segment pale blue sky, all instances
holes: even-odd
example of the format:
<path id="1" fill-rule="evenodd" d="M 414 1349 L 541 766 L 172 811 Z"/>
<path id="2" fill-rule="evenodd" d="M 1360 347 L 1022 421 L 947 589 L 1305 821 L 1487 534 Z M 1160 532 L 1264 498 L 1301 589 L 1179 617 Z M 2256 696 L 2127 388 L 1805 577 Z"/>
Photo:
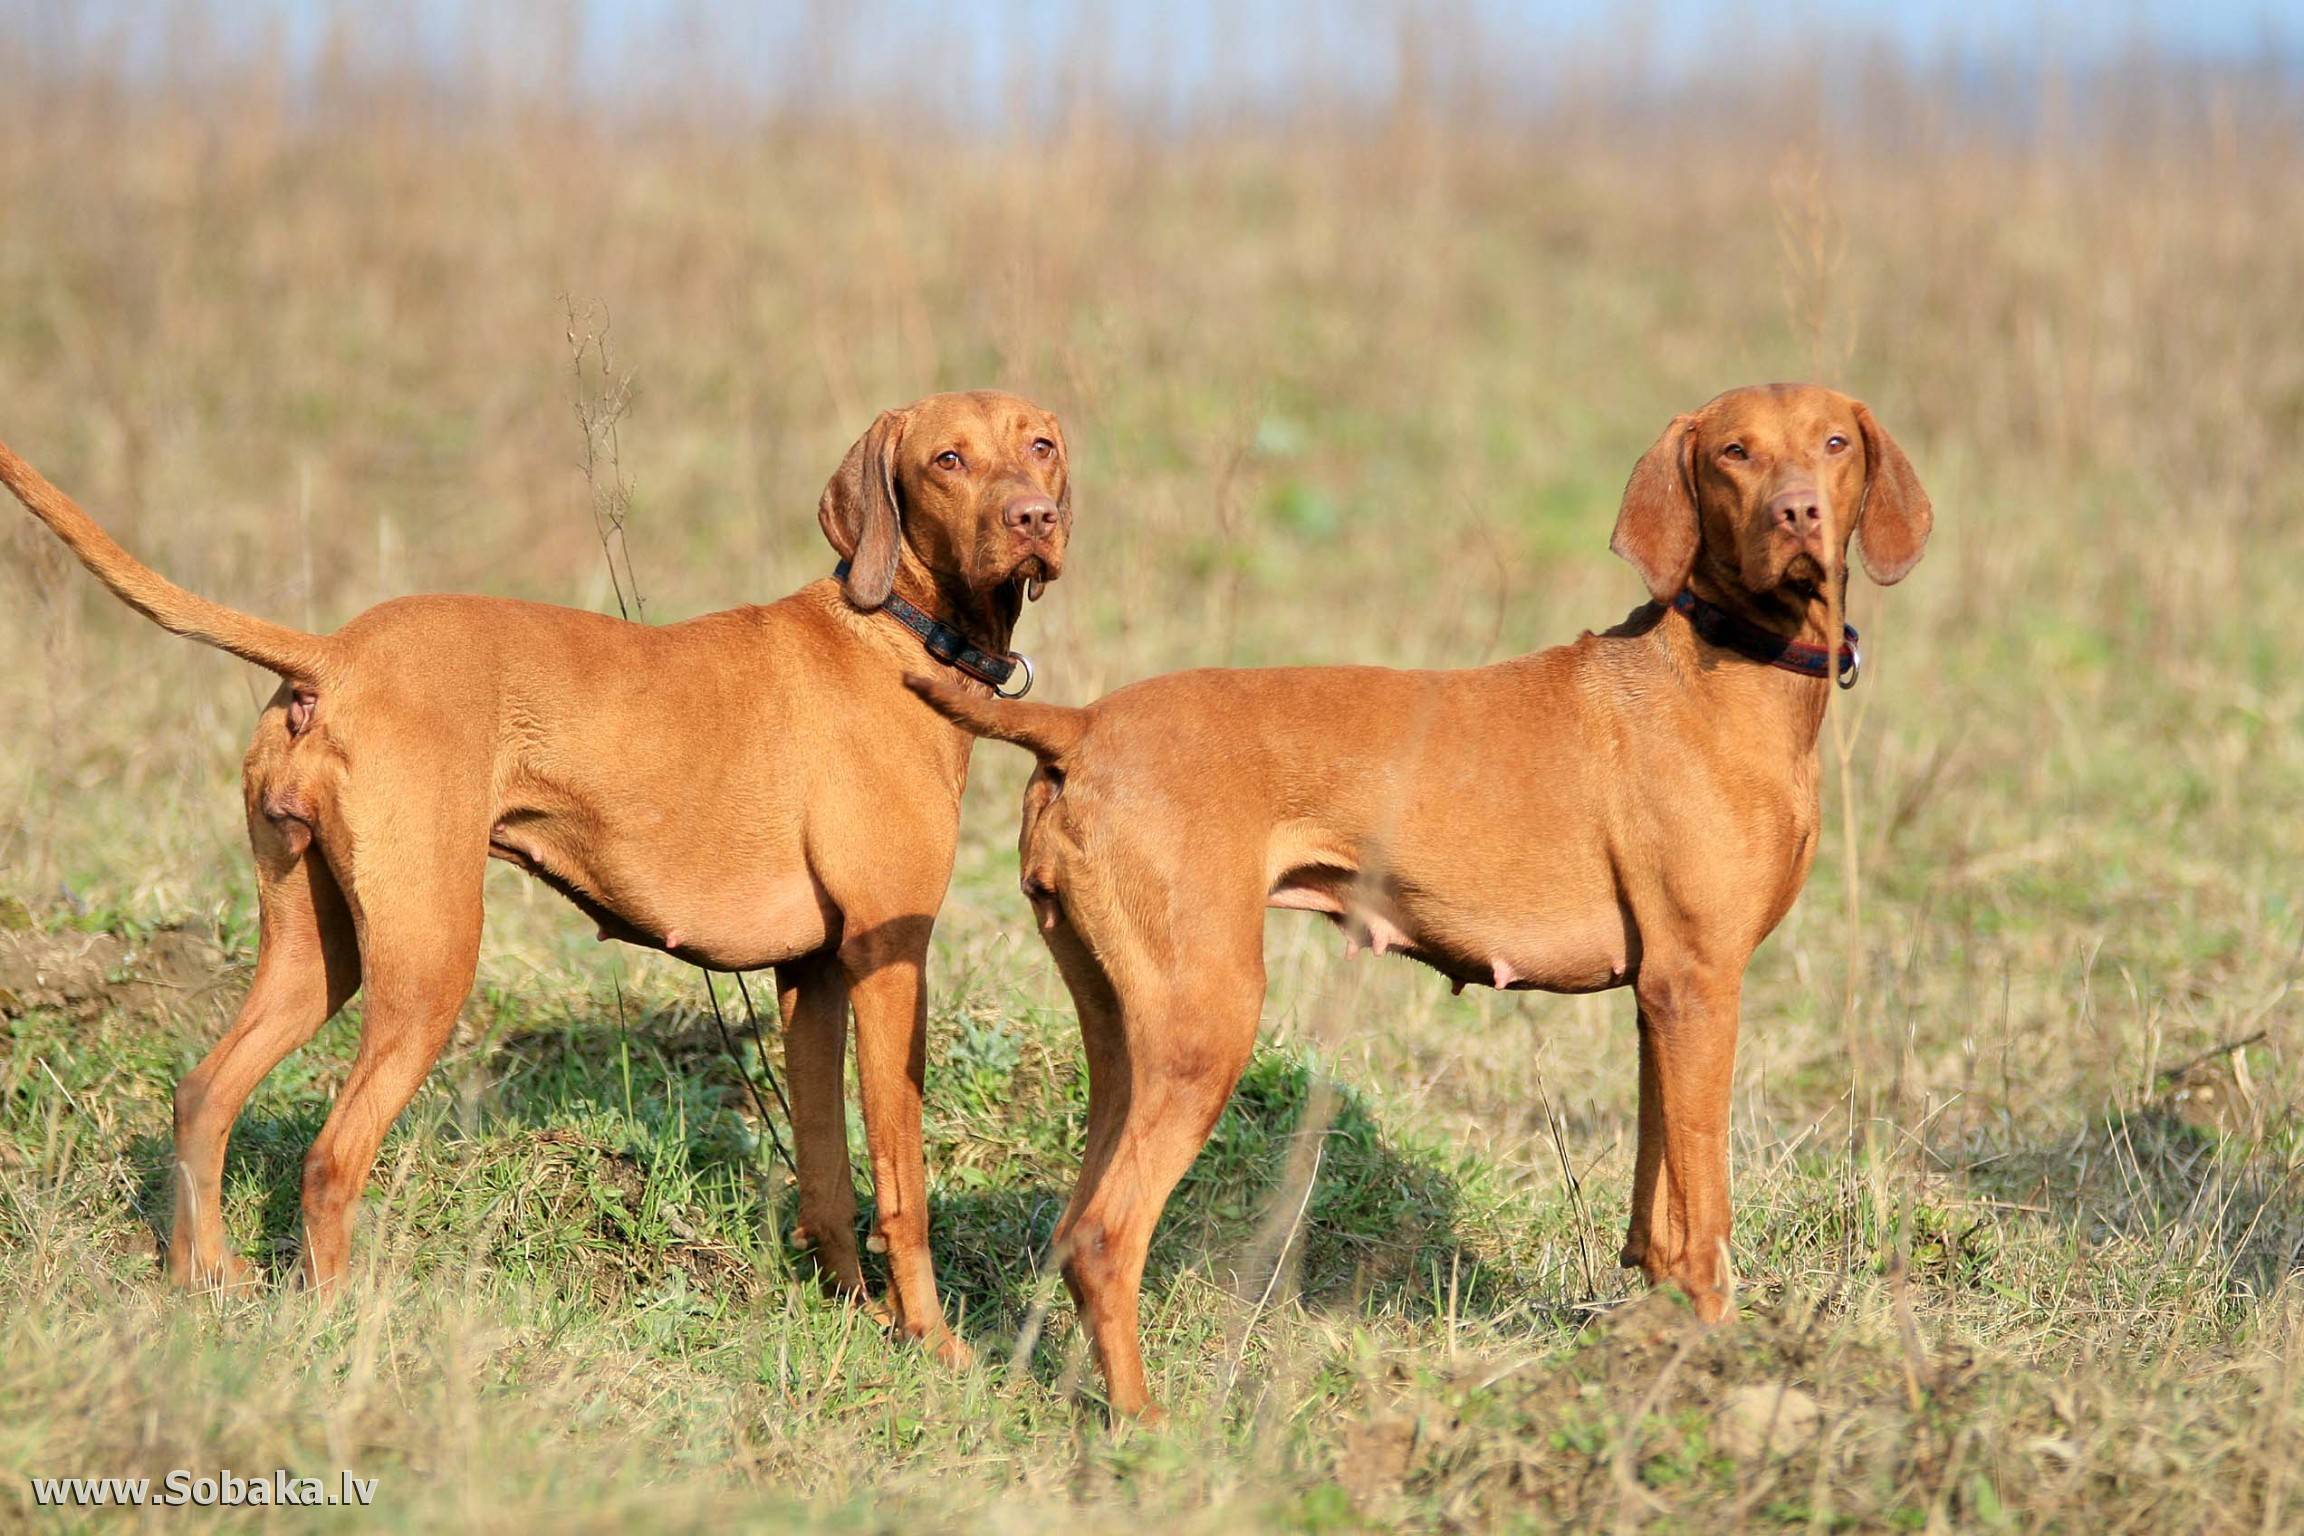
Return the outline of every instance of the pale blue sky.
<path id="1" fill-rule="evenodd" d="M 1084 72 L 1127 102 L 1182 121 L 1210 108 L 1282 108 L 1311 80 L 1349 98 L 1390 96 L 1404 37 L 1427 47 L 1441 73 L 1469 51 L 1491 81 L 1543 90 L 1581 68 L 1671 85 L 1784 60 L 1883 48 L 1919 69 L 2022 77 L 2051 64 L 2084 76 L 2141 51 L 2206 63 L 2263 67 L 2292 83 L 2304 74 L 2304 4 L 2294 0 L 2041 0 L 2012 4 L 1950 0 L 1541 0 L 892 0 L 792 0 L 744 5 L 690 0 L 409 0 L 391 7 L 323 0 L 0 0 L 0 24 L 34 42 L 158 59 L 170 51 L 188 13 L 231 46 L 278 46 L 293 62 L 307 61 L 333 22 L 394 54 L 453 68 L 483 54 L 514 80 L 573 82 L 588 94 L 641 100 L 691 90 L 701 62 L 710 86 L 764 101 L 792 96 L 900 97 L 963 113 L 996 111 L 1009 93 Z"/>

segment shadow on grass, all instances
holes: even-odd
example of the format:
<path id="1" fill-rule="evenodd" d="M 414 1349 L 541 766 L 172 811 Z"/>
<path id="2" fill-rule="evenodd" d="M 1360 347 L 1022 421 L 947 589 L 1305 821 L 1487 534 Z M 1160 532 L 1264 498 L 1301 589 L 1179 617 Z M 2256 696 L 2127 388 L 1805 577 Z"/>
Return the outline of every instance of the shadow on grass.
<path id="1" fill-rule="evenodd" d="M 1540 1285 L 1501 1257 L 1479 1184 L 1481 1170 L 1440 1146 L 1389 1135 L 1361 1094 L 1335 1083 L 1310 1197 L 1290 1177 L 1291 1154 L 1319 1088 L 1316 1073 L 1299 1059 L 1260 1049 L 1204 1149 L 1170 1200 L 1156 1233 L 1143 1284 L 1148 1315 L 1185 1273 L 1194 1270 L 1250 1307 L 1268 1295 L 1290 1296 L 1312 1309 L 1421 1319 L 1451 1313 L 1468 1318 L 1571 1312 L 1577 1297 L 1554 1282 Z M 1050 1165 L 1014 1185 L 947 1196 L 937 1206 L 937 1258 L 948 1300 L 973 1338 L 1002 1348 L 1017 1335 L 1038 1296 L 1062 1300 L 1063 1286 L 1043 1266 L 1078 1168 L 1077 1129 L 1085 1111 L 1082 1093 L 1068 1118 L 1074 1133 Z M 1041 1351 L 1035 1370 L 1046 1376 L 1062 1369 L 1061 1352 Z"/>
<path id="2" fill-rule="evenodd" d="M 781 1236 L 794 1222 L 791 1190 L 759 1130 L 762 1101 L 788 1147 L 791 1139 L 740 1019 L 730 1019 L 745 1066 L 732 1062 L 709 1015 L 677 1008 L 533 1019 L 450 1055 L 383 1153 L 441 1124 L 442 1096 L 464 1098 L 473 1144 L 453 1156 L 506 1163 L 502 1182 L 525 1182 L 525 1211 L 592 1230 L 591 1262 L 630 1271 L 612 1290 L 662 1270 L 664 1255 L 640 1250 L 708 1242 L 782 1269 Z M 1315 1186 L 1296 1218 L 1300 1189 L 1284 1189 L 1291 1152 L 1316 1088 L 1313 1070 L 1280 1052 L 1261 1050 L 1162 1220 L 1144 1280 L 1148 1307 L 1191 1269 L 1253 1304 L 1272 1281 L 1280 1234 L 1288 1237 L 1290 1293 L 1314 1308 L 1475 1317 L 1567 1306 L 1577 1298 L 1556 1284 L 1539 1287 L 1501 1261 L 1483 1229 L 1478 1169 L 1439 1146 L 1393 1137 L 1349 1085 L 1335 1085 Z M 1041 1270 L 1078 1169 L 1086 1090 L 1077 1050 L 1050 1021 L 1047 1040 L 1001 1025 L 940 1026 L 929 1060 L 928 1122 L 933 1242 L 947 1309 L 983 1350 L 1005 1351 L 1042 1297 L 1064 1300 L 1061 1284 Z M 302 1161 L 329 1108 L 324 1077 L 299 1075 L 296 1086 L 264 1090 L 233 1131 L 224 1177 L 228 1200 L 263 1190 L 260 1257 L 275 1278 L 294 1264 Z M 164 1134 L 134 1140 L 141 1208 L 163 1245 L 172 1209 L 171 1146 Z M 681 1211 L 664 1230 L 626 1219 L 625 1210 L 650 1203 L 646 1184 Z M 869 1181 L 850 1103 L 861 1222 L 870 1224 Z M 437 1194 L 388 1218 L 445 1225 Z M 552 1200 L 584 1204 L 607 1187 L 614 1211 L 562 1210 Z M 565 1179 L 569 1164 L 617 1164 Z M 419 1168 L 417 1180 L 448 1178 L 443 1169 Z"/>
<path id="3" fill-rule="evenodd" d="M 2299 1127 L 2283 1113 L 2236 1123 L 2220 1112 L 2202 1113 L 2193 1091 L 2179 1085 L 2155 1103 L 2091 1119 L 2065 1136 L 1984 1155 L 1969 1166 L 1968 1183 L 2024 1220 L 2049 1225 L 2067 1234 L 2084 1257 L 2091 1247 L 2113 1243 L 2150 1246 L 2171 1277 L 2181 1277 L 2193 1295 L 2203 1279 L 2214 1282 L 2223 1301 L 2238 1301 L 2267 1295 L 2304 1264 L 2304 1191 L 2298 1190 L 2294 1153 Z"/>
<path id="4" fill-rule="evenodd" d="M 283 1113 L 245 1112 L 233 1129 L 224 1174 L 226 1201 L 251 1183 L 264 1191 L 259 1225 L 263 1252 L 250 1256 L 266 1279 L 283 1280 L 294 1268 L 300 1232 L 300 1195 L 304 1155 L 326 1116 L 325 1102 Z M 128 1152 L 138 1175 L 138 1212 L 154 1234 L 156 1252 L 166 1253 L 174 1207 L 174 1144 L 170 1135 L 142 1133 L 131 1138 Z"/>

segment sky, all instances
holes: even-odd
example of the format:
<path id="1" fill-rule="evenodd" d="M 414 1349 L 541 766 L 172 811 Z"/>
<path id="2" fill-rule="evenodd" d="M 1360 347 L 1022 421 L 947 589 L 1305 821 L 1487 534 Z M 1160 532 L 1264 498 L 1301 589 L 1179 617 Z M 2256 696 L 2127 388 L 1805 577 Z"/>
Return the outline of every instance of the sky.
<path id="1" fill-rule="evenodd" d="M 163 55 L 188 12 L 224 47 L 278 50 L 294 65 L 310 62 L 333 26 L 446 69 L 483 54 L 512 75 L 565 80 L 600 98 L 642 99 L 688 89 L 698 76 L 759 100 L 794 95 L 913 96 L 965 111 L 997 113 L 1015 92 L 1084 71 L 1131 104 L 1183 121 L 1207 110 L 1284 108 L 1312 82 L 1332 95 L 1379 100 L 1392 96 L 1404 42 L 1431 57 L 1443 79 L 1450 59 L 1472 58 L 1494 79 L 1536 81 L 1578 62 L 1670 87 L 1702 82 L 1711 71 L 1756 71 L 1815 51 L 1884 49 L 1921 70 L 2035 75 L 2048 66 L 2083 75 L 2144 51 L 2211 64 L 2273 67 L 2292 80 L 2304 74 L 2304 0 L 2017 0 L 1894 0 L 1332 0 L 765 0 L 749 5 L 690 0 L 405 0 L 391 7 L 328 0 L 0 0 L 0 31 L 132 59 Z"/>

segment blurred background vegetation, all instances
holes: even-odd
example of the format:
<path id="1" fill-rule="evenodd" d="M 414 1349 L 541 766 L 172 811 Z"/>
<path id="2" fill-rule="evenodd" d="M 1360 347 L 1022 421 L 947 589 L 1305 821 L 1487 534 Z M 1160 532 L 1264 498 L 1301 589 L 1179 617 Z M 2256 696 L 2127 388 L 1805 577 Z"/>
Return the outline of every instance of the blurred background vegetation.
<path id="1" fill-rule="evenodd" d="M 1785 1464 L 1682 1443 L 1717 1420 L 1635 1375 L 1587 1425 L 1479 1382 L 1582 1357 L 1571 1302 L 1612 1295 L 1634 1090 L 1622 1000 L 1450 996 L 1414 967 L 1349 968 L 1310 922 L 1273 922 L 1272 1054 L 1178 1211 L 1152 1349 L 1186 1402 L 1243 1357 L 1265 1398 L 1204 1403 L 1187 1454 L 1079 1445 L 1063 1405 L 939 1383 L 788 1282 L 730 1068 L 685 1048 L 699 987 L 664 959 L 601 949 L 549 893 L 491 873 L 491 935 L 466 1037 L 399 1137 L 412 1192 L 549 1183 L 577 1145 L 634 1162 L 766 1284 L 663 1340 L 624 1338 L 625 1283 L 506 1249 L 500 1216 L 386 1241 L 391 1306 L 440 1306 L 423 1276 L 477 1276 L 441 1338 L 528 1342 L 411 1364 L 420 1388 L 361 1375 L 390 1304 L 332 1326 L 251 1302 L 259 1425 L 193 1415 L 180 1454 L 322 1457 L 302 1425 L 362 1382 L 386 1466 L 455 1457 L 464 1393 L 515 1403 L 476 1505 L 402 1504 L 403 1519 L 503 1519 L 595 1498 L 662 1455 L 677 1511 L 739 1497 L 1049 1523 L 1154 1504 L 1212 1522 L 1679 1518 L 1788 1524 L 2284 1524 L 2295 1515 L 2296 1044 L 2304 834 L 2304 458 L 2304 69 L 2292 19 L 2221 4 L 1978 18 L 1923 4 L 1878 23 L 1857 8 L 1156 6 L 418 7 L 40 4 L 0 4 L 0 433 L 163 572 L 246 610 L 324 629 L 388 594 L 459 589 L 613 607 L 581 466 L 589 417 L 630 382 L 618 436 L 633 572 L 656 620 L 779 596 L 828 569 L 814 499 L 873 411 L 943 387 L 1016 388 L 1065 416 L 1080 496 L 1074 560 L 1019 636 L 1060 700 L 1185 665 L 1309 660 L 1471 666 L 1615 622 L 1641 595 L 1605 542 L 1628 467 L 1670 416 L 1738 383 L 1809 377 L 1865 398 L 1911 454 L 1939 512 L 1930 556 L 1900 589 L 1855 595 L 1869 666 L 1827 740 L 1827 792 L 1857 809 L 1748 984 L 1737 1123 L 1743 1254 L 1770 1314 L 1705 1379 L 1799 1379 L 1861 1450 Z M 14 1359 L 39 1359 L 0 1467 L 48 1472 L 72 1444 L 149 1460 L 136 1366 L 229 1401 L 206 1320 L 146 1294 L 144 1225 L 169 1085 L 236 994 L 252 931 L 236 764 L 268 677 L 155 632 L 104 595 L 27 517 L 0 517 L 0 889 L 26 946 L 99 931 L 126 948 L 88 997 L 18 1000 L 6 1027 Z M 940 1261 L 1010 1341 L 1074 1154 L 1077 1042 L 1012 882 L 1017 753 L 981 751 L 938 947 L 932 1057 Z M 1368 1157 L 1326 1174 L 1299 1303 L 1257 1308 L 1260 1202 L 1305 1094 L 1334 1071 Z M 346 1055 L 341 1023 L 258 1106 L 235 1186 L 251 1244 L 288 1241 L 294 1156 Z M 726 1416 L 702 1427 L 647 1396 L 572 1430 L 568 1327 Z M 199 1004 L 116 998 L 158 928 L 213 946 Z M 1436 1270 L 1367 1264 L 1404 1223 Z M 1465 1262 L 1500 1287 L 1477 1325 L 1455 1304 Z M 884 1458 L 900 1410 L 924 1457 L 897 1477 Z M 640 1222 L 610 1246 L 655 1285 Z M 1060 1303 L 1040 1378 L 1064 1378 Z M 761 1338 L 803 1362 L 763 1382 Z M 1275 1440 L 1269 1394 L 1308 1406 Z M 1861 1370 L 1817 1364 L 1827 1334 Z"/>

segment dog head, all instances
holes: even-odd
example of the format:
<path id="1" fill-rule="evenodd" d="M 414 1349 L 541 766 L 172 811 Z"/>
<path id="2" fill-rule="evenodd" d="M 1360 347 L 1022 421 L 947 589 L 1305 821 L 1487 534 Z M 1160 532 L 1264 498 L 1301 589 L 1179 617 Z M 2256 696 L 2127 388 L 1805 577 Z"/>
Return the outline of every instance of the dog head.
<path id="1" fill-rule="evenodd" d="M 1636 568 L 1657 602 L 1669 603 L 1695 577 L 1722 596 L 1742 595 L 1766 607 L 1802 607 L 1839 590 L 1845 579 L 1848 543 L 1855 537 L 1867 572 L 1882 586 L 1901 580 L 1920 559 L 1932 526 L 1932 508 L 1905 454 L 1864 405 L 1834 391 L 1811 385 L 1779 384 L 1736 389 L 1673 421 L 1633 469 L 1610 548 Z"/>
<path id="2" fill-rule="evenodd" d="M 820 498 L 819 519 L 826 538 L 850 565 L 845 591 L 853 605 L 869 611 L 886 602 L 902 567 L 912 566 L 935 588 L 955 586 L 987 597 L 1009 587 L 1035 599 L 1045 583 L 1059 577 L 1072 520 L 1068 459 L 1062 428 L 1054 414 L 1020 397 L 995 391 L 937 394 L 900 409 L 884 411 L 849 450 Z"/>

